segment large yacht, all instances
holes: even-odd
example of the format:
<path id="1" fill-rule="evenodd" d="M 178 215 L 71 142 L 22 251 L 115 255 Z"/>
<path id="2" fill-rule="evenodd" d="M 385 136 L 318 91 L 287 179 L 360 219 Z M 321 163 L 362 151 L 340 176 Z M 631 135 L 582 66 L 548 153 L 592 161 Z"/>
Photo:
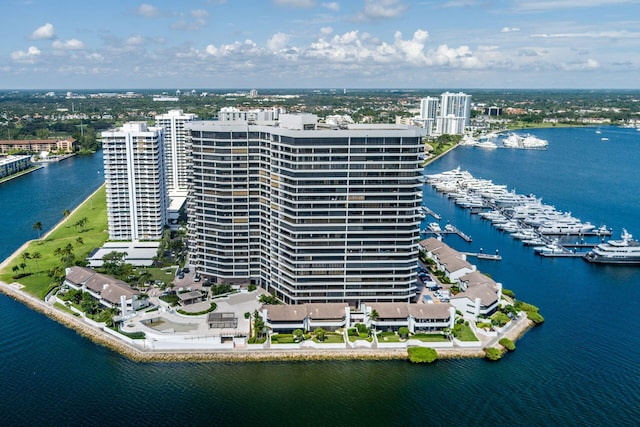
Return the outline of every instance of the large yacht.
<path id="1" fill-rule="evenodd" d="M 609 240 L 608 242 L 599 244 L 586 254 L 584 259 L 590 262 L 596 263 L 619 264 L 635 264 L 640 265 L 640 244 L 627 230 L 623 229 L 621 240 Z"/>

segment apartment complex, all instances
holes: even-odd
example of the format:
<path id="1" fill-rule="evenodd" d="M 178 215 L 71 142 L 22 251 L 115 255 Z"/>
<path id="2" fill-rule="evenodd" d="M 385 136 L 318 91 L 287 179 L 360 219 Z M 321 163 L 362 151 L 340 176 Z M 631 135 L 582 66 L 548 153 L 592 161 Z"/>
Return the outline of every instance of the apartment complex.
<path id="1" fill-rule="evenodd" d="M 286 303 L 293 304 L 331 302 L 345 302 L 355 306 L 364 301 L 379 302 L 408 302 L 416 293 L 416 273 L 422 188 L 419 156 L 422 152 L 423 129 L 396 125 L 350 125 L 342 129 L 318 129 L 316 116 L 282 114 L 278 123 L 257 125 L 241 121 L 194 121 L 185 125 L 191 130 L 193 178 L 188 201 L 190 263 L 204 276 L 222 282 L 258 284 Z"/>
<path id="2" fill-rule="evenodd" d="M 454 93 L 446 92 L 441 95 L 439 113 L 436 119 L 436 133 L 441 134 L 463 134 L 465 126 L 470 125 L 471 96 L 462 92 Z"/>
<path id="3" fill-rule="evenodd" d="M 109 238 L 113 240 L 137 241 L 142 240 L 159 240 L 162 236 L 167 214 L 167 191 L 165 183 L 164 128 L 158 127 L 149 127 L 143 122 L 130 122 L 117 129 L 101 132 L 104 156 L 104 171 L 106 184 Z"/>
<path id="4" fill-rule="evenodd" d="M 190 176 L 185 144 L 188 132 L 185 128 L 185 123 L 194 120 L 197 116 L 194 114 L 186 114 L 180 109 L 174 110 L 169 110 L 168 113 L 156 116 L 156 125 L 164 128 L 165 138 L 164 136 L 165 145 L 164 149 L 166 166 L 166 184 L 169 192 L 186 192 Z"/>
<path id="5" fill-rule="evenodd" d="M 0 153 L 6 153 L 20 151 L 31 153 L 39 153 L 44 151 L 51 152 L 71 152 L 73 151 L 76 140 L 72 138 L 62 140 L 54 139 L 32 140 L 0 140 Z"/>
<path id="6" fill-rule="evenodd" d="M 434 97 L 427 97 L 420 100 L 420 112 L 419 121 L 422 125 L 425 130 L 427 135 L 431 135 L 433 133 L 434 129 L 439 105 L 438 98 Z"/>

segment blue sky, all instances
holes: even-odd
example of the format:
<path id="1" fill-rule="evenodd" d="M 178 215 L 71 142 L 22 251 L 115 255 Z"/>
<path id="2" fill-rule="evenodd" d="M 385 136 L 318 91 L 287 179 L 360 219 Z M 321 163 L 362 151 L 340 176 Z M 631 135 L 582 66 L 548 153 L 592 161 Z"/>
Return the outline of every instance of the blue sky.
<path id="1" fill-rule="evenodd" d="M 183 88 L 636 88 L 640 82 L 640 0 L 336 0 L 126 0 L 3 0 L 0 34 L 0 89 Z"/>

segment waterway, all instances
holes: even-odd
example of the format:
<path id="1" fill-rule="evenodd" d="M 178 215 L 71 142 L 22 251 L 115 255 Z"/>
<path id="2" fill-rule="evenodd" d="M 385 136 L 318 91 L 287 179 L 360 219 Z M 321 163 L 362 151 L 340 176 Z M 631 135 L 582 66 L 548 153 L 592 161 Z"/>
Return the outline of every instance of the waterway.
<path id="1" fill-rule="evenodd" d="M 635 304 L 640 300 L 640 268 L 591 265 L 579 259 L 542 259 L 509 237 L 425 186 L 424 202 L 435 211 L 473 237 L 471 244 L 451 235 L 445 240 L 457 249 L 490 252 L 499 249 L 503 261 L 475 261 L 480 269 L 516 292 L 520 298 L 539 306 L 547 322 L 530 331 L 517 344 L 517 349 L 495 364 L 480 359 L 441 361 L 427 367 L 399 361 L 216 363 L 135 363 L 88 340 L 0 294 L 0 365 L 4 369 L 0 394 L 0 425 L 68 425 L 141 423 L 151 425 L 474 425 L 636 425 L 640 415 L 640 332 L 640 314 Z M 623 226 L 640 237 L 640 185 L 636 173 L 640 152 L 640 131 L 604 127 L 600 136 L 592 128 L 535 130 L 535 134 L 549 140 L 548 151 L 498 150 L 460 147 L 427 167 L 428 174 L 460 166 L 480 177 L 543 197 L 544 202 L 598 225 L 605 223 L 619 233 Z M 21 235 L 9 245 L 14 249 L 33 234 L 32 222 L 45 219 L 35 203 Z M 2 223 L 3 235 L 28 213 L 11 208 L 12 215 Z M 49 205 L 54 223 L 71 201 Z M 36 192 L 25 184 L 17 194 Z"/>

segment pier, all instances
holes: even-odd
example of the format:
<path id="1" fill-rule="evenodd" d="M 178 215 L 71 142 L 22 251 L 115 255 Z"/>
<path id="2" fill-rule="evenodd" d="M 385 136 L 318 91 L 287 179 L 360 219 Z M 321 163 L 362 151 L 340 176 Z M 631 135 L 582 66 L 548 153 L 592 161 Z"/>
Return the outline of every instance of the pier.
<path id="1" fill-rule="evenodd" d="M 467 252 L 463 252 L 466 256 L 470 256 L 479 259 L 491 260 L 498 261 L 502 260 L 502 256 L 497 253 L 497 251 L 496 250 L 496 254 L 488 254 L 480 252 L 479 253 Z"/>
<path id="2" fill-rule="evenodd" d="M 456 234 L 462 239 L 469 243 L 472 242 L 472 238 L 464 233 L 460 230 L 454 226 L 449 223 L 444 230 L 433 231 L 431 230 L 422 230 L 420 234 L 433 234 L 438 236 L 442 235 L 451 234 Z"/>
<path id="3" fill-rule="evenodd" d="M 430 215 L 431 216 L 437 220 L 441 220 L 441 216 L 433 211 L 431 209 L 426 206 L 422 206 L 423 213 L 426 215 Z"/>

